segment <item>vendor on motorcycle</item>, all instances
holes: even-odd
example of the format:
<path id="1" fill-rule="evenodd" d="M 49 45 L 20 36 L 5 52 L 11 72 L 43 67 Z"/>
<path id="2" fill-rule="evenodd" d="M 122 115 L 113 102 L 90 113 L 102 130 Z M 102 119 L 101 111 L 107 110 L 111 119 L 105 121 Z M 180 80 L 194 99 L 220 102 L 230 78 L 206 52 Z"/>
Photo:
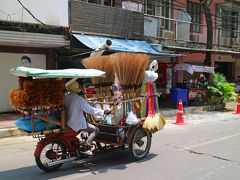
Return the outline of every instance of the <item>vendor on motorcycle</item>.
<path id="1" fill-rule="evenodd" d="M 104 110 L 92 107 L 84 98 L 77 94 L 81 92 L 81 89 L 79 88 L 79 84 L 75 81 L 71 83 L 66 87 L 67 91 L 65 95 L 65 103 L 66 113 L 67 125 L 76 132 L 80 132 L 80 130 L 84 130 L 90 133 L 87 140 L 86 139 L 86 144 L 89 148 L 89 150 L 82 152 L 88 155 L 92 155 L 92 153 L 90 150 L 92 141 L 96 136 L 99 131 L 99 129 L 95 126 L 87 122 L 83 112 L 94 115 L 95 116 L 102 116 L 105 114 L 109 114 L 110 112 L 106 110 L 104 112 Z"/>

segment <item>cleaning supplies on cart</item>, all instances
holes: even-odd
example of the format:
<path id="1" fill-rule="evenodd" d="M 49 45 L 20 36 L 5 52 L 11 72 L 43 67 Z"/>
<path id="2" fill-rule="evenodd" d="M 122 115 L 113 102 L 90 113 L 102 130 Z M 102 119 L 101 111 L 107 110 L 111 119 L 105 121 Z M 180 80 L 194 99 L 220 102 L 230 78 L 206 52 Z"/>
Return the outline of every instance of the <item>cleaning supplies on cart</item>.
<path id="1" fill-rule="evenodd" d="M 119 136 L 122 140 L 123 139 L 125 138 L 125 132 L 123 128 L 119 128 L 118 130 Z"/>
<path id="2" fill-rule="evenodd" d="M 165 123 L 165 119 L 160 113 L 159 109 L 158 100 L 156 96 L 152 96 L 152 94 L 156 94 L 156 89 L 153 84 L 149 83 L 147 85 L 148 96 L 147 107 L 148 116 L 147 116 L 143 125 L 143 129 L 144 128 L 153 133 L 160 130 L 164 127 Z M 151 94 L 148 93 L 152 92 L 151 93 Z"/>
<path id="3" fill-rule="evenodd" d="M 95 108 L 104 110 L 100 104 L 93 104 L 93 105 Z M 96 116 L 94 117 L 98 120 L 103 120 L 104 117 L 99 115 L 100 116 Z"/>
<path id="4" fill-rule="evenodd" d="M 138 121 L 139 121 L 137 117 L 133 112 L 132 107 L 132 103 L 131 102 L 127 103 L 129 104 L 129 110 L 130 110 L 127 114 L 126 120 L 126 124 L 131 125 L 138 123 Z"/>
<path id="5" fill-rule="evenodd" d="M 155 71 L 158 69 L 158 64 L 156 60 L 153 60 L 149 66 L 149 70 L 147 71 L 145 71 L 145 75 L 144 78 L 143 83 L 147 83 L 148 82 L 153 83 L 156 79 L 157 81 L 158 75 Z"/>
<path id="6" fill-rule="evenodd" d="M 165 119 L 164 118 L 160 113 L 158 102 L 158 97 L 156 96 L 157 92 L 155 84 L 153 83 L 157 78 L 157 73 L 153 72 L 157 70 L 157 63 L 155 60 L 150 64 L 149 69 L 148 73 L 147 71 L 146 74 L 145 78 L 146 84 L 146 89 L 144 89 L 146 93 L 147 96 L 146 105 L 145 115 L 147 116 L 144 122 L 143 127 L 145 129 L 153 133 L 160 130 L 164 127 L 165 123 Z"/>
<path id="7" fill-rule="evenodd" d="M 107 115 L 105 117 L 106 124 L 111 125 L 113 124 L 113 115 L 111 114 Z"/>
<path id="8" fill-rule="evenodd" d="M 124 117 L 123 103 L 118 103 L 120 104 L 116 105 L 115 113 L 116 115 L 116 119 L 118 119 L 118 120 Z"/>

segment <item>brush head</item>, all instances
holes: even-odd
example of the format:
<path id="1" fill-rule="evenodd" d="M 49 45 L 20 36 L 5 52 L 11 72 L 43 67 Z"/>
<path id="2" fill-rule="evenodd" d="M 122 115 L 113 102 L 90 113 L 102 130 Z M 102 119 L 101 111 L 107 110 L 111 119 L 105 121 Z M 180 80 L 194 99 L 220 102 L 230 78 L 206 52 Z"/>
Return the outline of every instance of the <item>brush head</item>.
<path id="1" fill-rule="evenodd" d="M 111 93 L 111 88 L 114 82 L 115 77 L 115 73 L 112 60 L 109 55 L 108 57 L 107 55 L 105 56 L 91 56 L 82 60 L 82 61 L 86 68 L 91 69 L 97 69 L 106 72 L 106 74 L 105 78 L 101 77 L 96 77 L 92 78 L 92 81 L 95 85 L 97 89 L 96 92 L 98 96 L 103 96 L 112 94 Z"/>
<path id="2" fill-rule="evenodd" d="M 149 60 L 149 56 L 145 54 L 135 53 L 116 53 L 112 55 L 111 56 L 113 60 L 113 63 L 116 74 L 119 80 L 120 84 L 125 85 L 134 85 L 138 84 L 143 81 L 145 71 L 146 71 Z"/>
<path id="3" fill-rule="evenodd" d="M 107 56 L 93 56 L 83 59 L 82 61 L 86 68 L 91 69 L 97 69 L 106 72 L 106 74 L 105 78 L 100 77 L 92 78 L 94 84 L 110 83 L 113 84 L 114 80 L 115 74 L 113 66 L 113 62 L 110 56 L 105 55 Z"/>

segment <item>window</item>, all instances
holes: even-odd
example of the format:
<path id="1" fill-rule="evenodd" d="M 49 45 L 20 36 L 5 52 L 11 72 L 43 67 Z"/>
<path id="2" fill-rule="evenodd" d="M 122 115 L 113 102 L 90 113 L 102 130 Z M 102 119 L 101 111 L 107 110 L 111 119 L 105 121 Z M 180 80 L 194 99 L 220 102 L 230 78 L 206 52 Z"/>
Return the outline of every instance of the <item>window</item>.
<path id="1" fill-rule="evenodd" d="M 222 37 L 230 37 L 235 38 L 237 37 L 237 33 L 236 30 L 238 30 L 238 14 L 237 12 L 233 12 L 225 10 L 222 10 L 222 34 L 221 32 Z"/>
<path id="2" fill-rule="evenodd" d="M 201 5 L 197 3 L 195 3 L 188 1 L 187 4 L 187 11 L 188 13 L 191 17 L 191 23 L 192 21 L 191 30 L 193 32 L 200 32 L 201 15 Z"/>
<path id="3" fill-rule="evenodd" d="M 115 6 L 113 4 L 113 0 L 81 0 L 84 2 L 93 3 L 102 5 L 111 6 Z"/>
<path id="4" fill-rule="evenodd" d="M 145 0 L 144 5 L 144 13 L 147 14 L 151 15 L 164 17 L 168 18 L 172 18 L 173 9 L 172 7 L 173 5 L 172 0 L 163 0 L 165 1 L 159 0 Z M 172 21 L 171 21 L 167 19 L 163 19 L 162 17 L 160 24 L 161 22 L 161 27 L 162 29 L 171 30 L 173 25 L 172 26 Z"/>

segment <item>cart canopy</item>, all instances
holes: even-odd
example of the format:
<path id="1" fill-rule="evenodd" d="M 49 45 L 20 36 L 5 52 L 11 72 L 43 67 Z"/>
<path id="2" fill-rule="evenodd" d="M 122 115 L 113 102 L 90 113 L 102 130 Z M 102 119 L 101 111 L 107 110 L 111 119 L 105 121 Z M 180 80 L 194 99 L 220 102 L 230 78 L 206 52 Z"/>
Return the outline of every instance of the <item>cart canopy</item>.
<path id="1" fill-rule="evenodd" d="M 52 70 L 48 70 L 36 68 L 19 67 L 15 67 L 10 70 L 10 74 L 14 76 L 31 77 L 36 78 L 34 79 L 41 78 L 84 78 L 99 77 L 103 77 L 105 76 L 105 72 L 95 69 L 70 69 Z"/>

